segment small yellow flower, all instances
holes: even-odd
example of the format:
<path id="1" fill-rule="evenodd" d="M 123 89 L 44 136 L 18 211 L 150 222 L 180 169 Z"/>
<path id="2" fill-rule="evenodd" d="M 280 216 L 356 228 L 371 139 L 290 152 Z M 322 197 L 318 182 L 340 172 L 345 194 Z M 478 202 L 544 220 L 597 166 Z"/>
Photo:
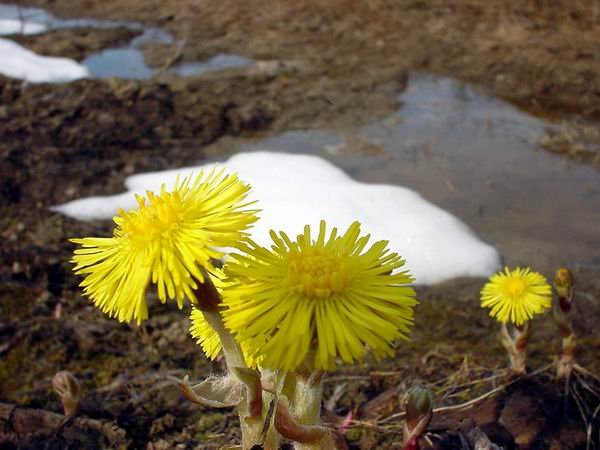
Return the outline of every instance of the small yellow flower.
<path id="1" fill-rule="evenodd" d="M 491 307 L 490 316 L 497 318 L 502 323 L 512 322 L 516 325 L 521 325 L 531 319 L 534 315 L 542 313 L 551 306 L 551 288 L 542 275 L 527 268 L 517 268 L 511 272 L 506 266 L 505 271 L 493 275 L 483 288 L 481 292 L 481 307 Z"/>
<path id="2" fill-rule="evenodd" d="M 70 239 L 82 247 L 75 250 L 73 260 L 75 273 L 86 276 L 80 286 L 84 287 L 84 294 L 90 297 L 102 311 L 122 321 L 136 319 L 138 323 L 147 318 L 146 290 L 151 282 L 157 285 L 158 297 L 163 302 L 176 297 L 180 309 L 186 296 L 192 303 L 197 301 L 193 291 L 204 278 L 203 270 L 214 271 L 212 260 L 221 258 L 224 254 L 216 248 L 235 247 L 248 235 L 244 232 L 256 219 L 255 210 L 244 209 L 251 203 L 243 203 L 250 188 L 235 175 L 224 175 L 222 170 L 217 172 L 215 167 L 205 178 L 203 170 L 195 179 L 177 180 L 173 191 L 169 193 L 163 184 L 159 195 L 147 191 L 147 198 L 136 196 L 140 208 L 125 212 L 121 209 L 114 219 L 116 225 L 112 238 L 94 238 Z"/>
<path id="3" fill-rule="evenodd" d="M 393 354 L 391 342 L 399 338 L 406 339 L 413 321 L 413 307 L 416 303 L 414 290 L 407 284 L 413 281 L 407 271 L 395 272 L 405 264 L 401 257 L 387 249 L 387 241 L 378 241 L 365 251 L 370 236 L 360 237 L 360 224 L 355 221 L 341 237 L 334 228 L 327 237 L 326 224 L 322 220 L 316 241 L 312 240 L 309 226 L 292 242 L 285 233 L 270 232 L 274 243 L 271 251 L 252 242 L 245 250 L 247 255 L 235 255 L 230 258 L 224 268 L 229 283 L 223 290 L 224 316 L 226 326 L 236 333 L 236 338 L 255 356 L 262 356 L 261 364 L 265 367 L 293 370 L 306 361 L 309 366 L 329 370 L 334 369 L 337 356 L 347 363 L 363 360 L 368 347 L 376 358 Z"/>

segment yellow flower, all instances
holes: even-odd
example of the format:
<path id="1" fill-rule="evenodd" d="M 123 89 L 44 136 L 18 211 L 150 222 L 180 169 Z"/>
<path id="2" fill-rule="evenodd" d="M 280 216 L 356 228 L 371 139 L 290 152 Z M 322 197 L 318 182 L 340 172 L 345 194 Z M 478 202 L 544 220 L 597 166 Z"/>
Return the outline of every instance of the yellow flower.
<path id="1" fill-rule="evenodd" d="M 370 236 L 360 237 L 360 223 L 354 222 L 342 236 L 338 236 L 335 227 L 327 237 L 326 224 L 322 221 L 317 239 L 313 242 L 308 225 L 294 243 L 286 234 L 270 232 L 274 243 L 271 251 L 250 242 L 245 255 L 233 255 L 223 269 L 231 283 L 223 291 L 225 325 L 234 332 L 238 340 L 250 350 L 253 356 L 260 356 L 264 367 L 293 370 L 305 362 L 312 367 L 330 370 L 335 368 L 335 361 L 338 356 L 346 363 L 363 360 L 368 348 L 372 350 L 376 358 L 393 354 L 391 342 L 399 338 L 406 339 L 413 320 L 413 307 L 416 303 L 414 289 L 405 285 L 413 281 L 407 271 L 393 273 L 404 265 L 404 259 L 387 249 L 387 241 L 376 242 L 364 252 Z"/>
<path id="2" fill-rule="evenodd" d="M 173 192 L 168 192 L 163 184 L 159 195 L 147 191 L 147 198 L 136 196 L 140 208 L 125 212 L 121 209 L 114 219 L 116 225 L 112 238 L 87 238 L 70 240 L 83 248 L 75 250 L 73 260 L 75 273 L 86 277 L 80 285 L 84 291 L 102 311 L 122 321 L 130 321 L 135 318 L 138 323 L 147 318 L 146 290 L 151 282 L 157 285 L 158 297 L 163 302 L 176 297 L 180 309 L 186 296 L 192 303 L 197 301 L 194 292 L 198 281 L 204 281 L 203 270 L 214 271 L 212 260 L 221 258 L 223 254 L 217 247 L 236 247 L 248 234 L 244 232 L 256 219 L 255 210 L 245 209 L 250 203 L 244 201 L 250 188 L 234 175 L 225 175 L 214 168 L 206 177 L 202 170 L 195 179 L 187 178 L 182 181 L 177 179 Z"/>
<path id="3" fill-rule="evenodd" d="M 512 322 L 516 325 L 521 325 L 531 319 L 533 315 L 542 313 L 551 306 L 551 288 L 542 275 L 527 268 L 517 268 L 511 272 L 506 266 L 504 272 L 500 272 L 492 276 L 481 291 L 481 307 L 491 307 L 490 316 L 497 318 L 502 323 Z"/>

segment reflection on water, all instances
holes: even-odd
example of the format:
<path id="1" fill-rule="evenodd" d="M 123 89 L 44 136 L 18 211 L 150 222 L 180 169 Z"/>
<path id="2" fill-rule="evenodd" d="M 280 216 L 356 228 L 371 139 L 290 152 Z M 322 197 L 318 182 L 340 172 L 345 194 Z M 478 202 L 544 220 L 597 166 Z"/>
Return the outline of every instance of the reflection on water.
<path id="1" fill-rule="evenodd" d="M 175 40 L 171 34 L 161 28 L 155 27 L 148 27 L 136 22 L 108 20 L 99 20 L 82 18 L 78 19 L 59 19 L 42 9 L 0 4 L 0 19 L 15 20 L 21 22 L 21 31 L 36 30 L 32 34 L 67 28 L 86 28 L 99 29 L 126 28 L 141 33 L 126 45 L 116 48 L 109 48 L 93 54 L 81 61 L 90 71 L 94 77 L 99 78 L 119 77 L 125 79 L 148 79 L 157 71 L 145 63 L 141 48 L 142 44 L 173 44 Z M 182 76 L 192 76 L 211 71 L 245 67 L 255 64 L 253 60 L 239 56 L 220 53 L 205 61 L 183 62 L 175 65 L 169 69 L 170 73 Z"/>
<path id="2" fill-rule="evenodd" d="M 289 152 L 318 154 L 334 162 L 360 181 L 404 185 L 421 193 L 429 200 L 455 214 L 471 226 L 480 237 L 495 244 L 509 265 L 530 264 L 541 270 L 551 271 L 557 265 L 591 265 L 600 267 L 600 256 L 597 251 L 600 234 L 600 178 L 597 169 L 569 161 L 540 149 L 535 142 L 545 129 L 554 125 L 526 114 L 505 103 L 454 80 L 420 75 L 414 75 L 410 80 L 407 90 L 398 98 L 400 107 L 396 114 L 368 126 L 345 132 L 295 131 L 258 141 L 241 141 L 236 144 L 237 149 L 252 150 L 264 149 Z"/>
<path id="3" fill-rule="evenodd" d="M 235 55 L 220 53 L 205 61 L 199 62 L 185 62 L 175 65 L 169 71 L 182 76 L 189 76 L 196 75 L 207 72 L 236 68 L 247 67 L 253 65 L 254 61 L 251 59 Z"/>
<path id="4" fill-rule="evenodd" d="M 104 78 L 117 77 L 127 79 L 145 79 L 151 77 L 154 71 L 146 65 L 142 54 L 138 49 L 126 48 L 118 48 L 114 49 L 107 49 L 89 56 L 82 61 L 82 62 L 96 78 Z"/>

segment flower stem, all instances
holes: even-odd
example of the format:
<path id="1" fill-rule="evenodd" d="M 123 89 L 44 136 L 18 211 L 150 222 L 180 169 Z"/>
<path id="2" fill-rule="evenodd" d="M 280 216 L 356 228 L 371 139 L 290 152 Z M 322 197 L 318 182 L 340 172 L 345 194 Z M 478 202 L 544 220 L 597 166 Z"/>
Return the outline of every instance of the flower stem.
<path id="1" fill-rule="evenodd" d="M 220 312 L 212 310 L 202 310 L 202 313 L 208 324 L 216 331 L 219 336 L 224 356 L 228 367 L 234 367 L 245 368 L 247 367 L 241 348 L 238 343 L 230 332 L 226 330 Z"/>
<path id="2" fill-rule="evenodd" d="M 561 268 L 555 274 L 554 284 L 558 299 L 553 308 L 553 314 L 554 320 L 558 327 L 560 335 L 562 339 L 562 354 L 557 362 L 556 373 L 557 379 L 564 379 L 568 381 L 572 372 L 574 363 L 574 357 L 576 346 L 576 336 L 573 329 L 569 315 L 572 305 L 574 293 L 574 285 L 572 273 L 567 269 Z"/>
<path id="3" fill-rule="evenodd" d="M 293 405 L 293 415 L 300 424 L 308 426 L 320 426 L 322 394 L 322 381 L 324 372 L 317 370 L 308 377 L 298 376 L 297 379 Z M 322 442 L 306 443 L 294 442 L 294 450 L 317 450 L 322 449 L 324 445 L 333 444 L 320 441 Z M 331 449 L 336 449 L 332 445 Z"/>
<path id="4" fill-rule="evenodd" d="M 511 367 L 515 373 L 522 375 L 526 373 L 526 353 L 525 349 L 531 334 L 531 322 L 527 321 L 522 325 L 514 327 L 514 336 L 509 330 L 505 323 L 502 324 L 501 329 L 501 341 L 508 353 Z"/>
<path id="5" fill-rule="evenodd" d="M 279 438 L 272 428 L 270 417 L 266 417 L 269 404 L 265 404 L 262 393 L 261 376 L 258 372 L 248 369 L 241 347 L 232 334 L 226 329 L 220 311 L 221 298 L 216 288 L 206 273 L 204 282 L 198 287 L 197 292 L 201 298 L 198 306 L 207 322 L 219 336 L 229 375 L 233 376 L 246 387 L 246 396 L 237 406 L 242 434 L 242 449 L 248 450 L 258 445 L 265 450 L 276 450 L 279 446 Z M 252 383 L 253 380 L 249 380 L 252 371 L 257 379 L 257 383 Z"/>
<path id="6" fill-rule="evenodd" d="M 555 306 L 554 311 L 554 318 L 559 330 L 562 340 L 562 352 L 557 362 L 556 373 L 557 379 L 569 379 L 573 368 L 576 345 L 576 337 L 569 319 L 564 311 L 560 308 Z"/>
<path id="7" fill-rule="evenodd" d="M 215 331 L 219 336 L 223 352 L 228 368 L 236 367 L 241 368 L 247 368 L 241 347 L 232 334 L 226 329 L 220 312 L 222 299 L 209 274 L 204 271 L 204 281 L 198 285 L 195 292 L 199 300 L 196 306 L 202 313 L 206 321 Z"/>

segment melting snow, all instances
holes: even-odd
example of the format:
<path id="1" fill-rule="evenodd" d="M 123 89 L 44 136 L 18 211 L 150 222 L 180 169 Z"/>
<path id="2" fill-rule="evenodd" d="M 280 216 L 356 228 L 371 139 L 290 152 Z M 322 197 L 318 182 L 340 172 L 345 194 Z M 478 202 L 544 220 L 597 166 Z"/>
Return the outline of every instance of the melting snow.
<path id="1" fill-rule="evenodd" d="M 4 35 L 19 34 L 36 34 L 44 32 L 48 30 L 47 20 L 49 16 L 42 10 L 37 8 L 21 7 L 17 5 L 8 5 L 0 4 L 0 36 Z"/>
<path id="2" fill-rule="evenodd" d="M 21 79 L 34 83 L 40 83 L 45 82 L 58 83 L 71 81 L 76 79 L 85 78 L 90 76 L 88 69 L 75 61 L 67 58 L 49 57 L 39 55 L 31 51 L 8 39 L 0 38 L 0 73 L 9 77 Z"/>
<path id="3" fill-rule="evenodd" d="M 16 19 L 4 18 L 0 18 L 0 35 L 23 34 L 25 35 L 42 33 L 46 31 L 47 27 L 43 24 L 32 22 L 24 22 L 20 20 Z"/>
<path id="4" fill-rule="evenodd" d="M 223 164 L 228 172 L 237 172 L 241 179 L 252 185 L 252 198 L 259 200 L 260 218 L 252 230 L 252 238 L 262 245 L 270 245 L 269 229 L 282 230 L 292 237 L 301 232 L 305 224 L 318 228 L 319 221 L 324 218 L 331 227 L 336 226 L 341 232 L 355 220 L 361 221 L 363 233 L 370 233 L 374 240 L 389 239 L 391 249 L 404 257 L 418 284 L 432 284 L 460 276 L 488 276 L 499 268 L 501 258 L 493 247 L 480 241 L 468 227 L 452 215 L 427 201 L 414 191 L 398 186 L 360 183 L 352 179 L 340 169 L 319 157 L 265 152 L 236 154 Z M 171 189 L 177 175 L 184 176 L 215 166 L 214 164 L 129 176 L 125 182 L 128 192 L 112 196 L 82 198 L 53 208 L 53 210 L 81 220 L 104 219 L 112 217 L 119 208 L 128 209 L 136 206 L 134 193 L 144 194 L 146 190 L 158 191 L 164 182 Z"/>

